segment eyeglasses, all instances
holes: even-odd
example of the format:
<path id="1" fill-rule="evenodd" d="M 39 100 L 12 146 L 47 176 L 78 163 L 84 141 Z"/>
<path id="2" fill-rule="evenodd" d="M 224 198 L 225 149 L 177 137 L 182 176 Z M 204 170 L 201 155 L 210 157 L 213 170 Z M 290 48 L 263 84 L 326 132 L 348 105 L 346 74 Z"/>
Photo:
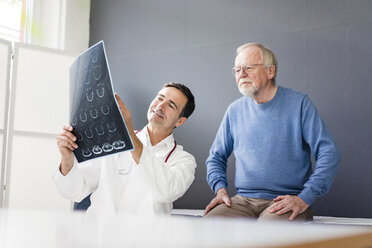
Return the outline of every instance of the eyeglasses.
<path id="1" fill-rule="evenodd" d="M 253 72 L 256 68 L 256 67 L 260 66 L 264 66 L 264 64 L 254 64 L 250 65 L 245 65 L 232 68 L 231 71 L 232 75 L 235 77 L 241 73 L 242 71 L 242 70 L 247 74 Z"/>

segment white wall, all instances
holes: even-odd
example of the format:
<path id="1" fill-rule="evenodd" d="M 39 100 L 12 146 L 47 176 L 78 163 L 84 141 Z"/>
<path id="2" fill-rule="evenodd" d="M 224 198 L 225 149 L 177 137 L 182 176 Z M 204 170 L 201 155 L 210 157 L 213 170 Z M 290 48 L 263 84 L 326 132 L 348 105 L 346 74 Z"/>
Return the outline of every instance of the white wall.
<path id="1" fill-rule="evenodd" d="M 89 47 L 89 32 L 90 10 L 90 0 L 66 0 L 65 24 L 64 43 L 63 50 L 68 51 L 74 53 L 80 53 Z"/>

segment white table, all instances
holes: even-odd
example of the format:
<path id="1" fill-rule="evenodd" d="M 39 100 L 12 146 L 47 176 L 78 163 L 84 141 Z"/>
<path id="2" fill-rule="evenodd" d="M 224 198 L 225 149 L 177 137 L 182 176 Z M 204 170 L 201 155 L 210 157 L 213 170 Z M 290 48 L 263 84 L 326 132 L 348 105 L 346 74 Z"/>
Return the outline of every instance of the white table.
<path id="1" fill-rule="evenodd" d="M 177 217 L 156 217 L 148 218 L 141 216 L 120 215 L 112 216 L 95 216 L 74 212 L 65 213 L 51 212 L 20 211 L 0 209 L 0 248 L 31 247 L 39 248 L 68 247 L 163 247 L 243 247 L 299 247 L 343 247 L 372 247 L 372 227 L 336 226 L 281 222 L 273 222 L 257 223 L 253 221 L 238 219 L 212 219 Z"/>

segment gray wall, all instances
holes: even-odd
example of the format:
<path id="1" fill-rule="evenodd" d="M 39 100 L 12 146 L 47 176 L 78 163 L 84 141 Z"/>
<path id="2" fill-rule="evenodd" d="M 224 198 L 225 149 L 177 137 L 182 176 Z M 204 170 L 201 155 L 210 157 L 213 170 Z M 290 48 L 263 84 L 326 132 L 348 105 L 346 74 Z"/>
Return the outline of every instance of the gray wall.
<path id="1" fill-rule="evenodd" d="M 347 1 L 265 0 L 129 0 L 125 1 L 103 0 L 92 0 L 91 12 L 90 41 L 91 45 L 103 39 L 105 43 L 115 88 L 122 97 L 132 113 L 135 127 L 142 128 L 146 123 L 146 109 L 163 82 L 180 81 L 188 85 L 194 93 L 197 103 L 196 111 L 182 128 L 175 131 L 176 140 L 183 144 L 186 150 L 195 155 L 198 165 L 195 180 L 188 192 L 174 204 L 176 208 L 204 208 L 214 195 L 205 181 L 206 172 L 204 164 L 210 147 L 227 106 L 240 95 L 229 70 L 233 67 L 235 48 L 246 42 L 260 42 L 271 48 L 277 55 L 279 61 L 278 84 L 307 93 L 316 105 L 336 140 L 343 156 L 336 179 L 330 193 L 315 202 L 314 212 L 318 215 L 357 217 L 372 217 L 372 106 L 372 83 L 370 78 L 372 67 L 372 1 L 351 0 Z M 228 163 L 229 193 L 234 194 L 234 160 L 233 155 Z"/>

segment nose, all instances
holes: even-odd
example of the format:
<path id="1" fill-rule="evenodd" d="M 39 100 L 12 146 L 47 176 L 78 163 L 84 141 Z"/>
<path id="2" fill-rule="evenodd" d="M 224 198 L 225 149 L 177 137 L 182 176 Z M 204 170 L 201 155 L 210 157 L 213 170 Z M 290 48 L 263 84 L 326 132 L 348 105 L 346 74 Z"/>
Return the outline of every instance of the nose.
<path id="1" fill-rule="evenodd" d="M 238 74 L 237 73 L 235 78 L 237 83 L 239 84 L 239 81 L 244 78 L 246 78 L 249 76 L 243 71 L 245 70 L 241 70 Z"/>
<path id="2" fill-rule="evenodd" d="M 164 110 L 164 107 L 166 103 L 167 102 L 163 101 L 157 105 L 157 108 L 163 110 Z"/>

